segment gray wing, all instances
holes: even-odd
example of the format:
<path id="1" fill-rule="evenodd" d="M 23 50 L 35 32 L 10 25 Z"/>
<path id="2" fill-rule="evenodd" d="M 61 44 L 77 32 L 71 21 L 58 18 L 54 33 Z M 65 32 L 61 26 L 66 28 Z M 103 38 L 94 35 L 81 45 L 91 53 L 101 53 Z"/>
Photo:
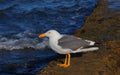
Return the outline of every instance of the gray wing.
<path id="1" fill-rule="evenodd" d="M 90 42 L 88 42 L 80 38 L 73 36 L 69 35 L 65 35 L 60 39 L 58 41 L 58 45 L 62 47 L 62 48 L 66 48 L 70 49 L 75 50 L 81 47 L 86 47 L 90 45 Z"/>

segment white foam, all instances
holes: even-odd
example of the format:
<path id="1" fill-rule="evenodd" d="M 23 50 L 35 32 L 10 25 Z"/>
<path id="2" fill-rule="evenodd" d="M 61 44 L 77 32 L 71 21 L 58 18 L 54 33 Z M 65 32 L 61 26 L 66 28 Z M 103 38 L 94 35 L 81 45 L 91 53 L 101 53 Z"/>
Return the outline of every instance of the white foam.
<path id="1" fill-rule="evenodd" d="M 47 47 L 48 45 L 48 40 L 45 39 L 42 41 L 39 40 L 37 34 L 33 33 L 32 33 L 29 31 L 25 31 L 25 32 L 14 35 L 13 36 L 14 38 L 1 37 L 0 40 L 0 49 L 11 50 L 17 50 L 27 48 L 31 48 L 39 50 L 41 50 Z"/>

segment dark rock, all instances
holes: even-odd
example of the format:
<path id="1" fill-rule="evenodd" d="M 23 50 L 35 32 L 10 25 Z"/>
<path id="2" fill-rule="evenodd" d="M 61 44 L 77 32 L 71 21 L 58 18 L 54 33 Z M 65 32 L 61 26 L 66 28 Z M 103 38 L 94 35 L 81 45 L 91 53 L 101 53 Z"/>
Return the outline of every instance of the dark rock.
<path id="1" fill-rule="evenodd" d="M 109 3 L 103 0 L 100 0 L 93 12 L 90 16 L 86 19 L 85 24 L 84 26 L 76 31 L 75 36 L 76 36 L 87 39 L 96 41 L 97 43 L 97 47 L 98 45 L 100 49 L 98 51 L 92 52 L 88 52 L 83 54 L 79 56 L 75 56 L 71 58 L 71 66 L 68 68 L 62 68 L 57 66 L 56 63 L 61 63 L 55 60 L 50 63 L 49 63 L 47 67 L 46 67 L 35 75 L 120 75 L 120 13 L 117 13 L 120 11 L 113 11 L 107 8 Z M 62 60 L 64 59 L 62 58 L 58 58 Z M 53 66 L 50 66 L 51 65 Z"/>

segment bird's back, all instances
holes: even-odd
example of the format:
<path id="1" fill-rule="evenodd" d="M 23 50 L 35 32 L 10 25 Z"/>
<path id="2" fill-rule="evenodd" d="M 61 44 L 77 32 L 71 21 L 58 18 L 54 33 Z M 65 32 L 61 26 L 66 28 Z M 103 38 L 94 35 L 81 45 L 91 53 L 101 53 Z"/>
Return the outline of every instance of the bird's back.
<path id="1" fill-rule="evenodd" d="M 58 44 L 60 46 L 63 48 L 66 48 L 70 49 L 75 50 L 81 47 L 85 47 L 90 45 L 90 42 L 88 42 L 80 38 L 70 35 L 64 35 L 61 39 L 57 40 L 59 41 Z"/>

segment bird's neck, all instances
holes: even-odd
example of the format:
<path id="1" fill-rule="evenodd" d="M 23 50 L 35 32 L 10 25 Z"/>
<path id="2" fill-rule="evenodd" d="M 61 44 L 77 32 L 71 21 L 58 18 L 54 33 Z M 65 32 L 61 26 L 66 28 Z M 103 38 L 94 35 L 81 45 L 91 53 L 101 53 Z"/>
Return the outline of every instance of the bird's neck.
<path id="1" fill-rule="evenodd" d="M 58 34 L 60 35 L 54 36 L 49 38 L 50 42 L 55 42 L 59 40 L 62 36 L 63 35 Z"/>

